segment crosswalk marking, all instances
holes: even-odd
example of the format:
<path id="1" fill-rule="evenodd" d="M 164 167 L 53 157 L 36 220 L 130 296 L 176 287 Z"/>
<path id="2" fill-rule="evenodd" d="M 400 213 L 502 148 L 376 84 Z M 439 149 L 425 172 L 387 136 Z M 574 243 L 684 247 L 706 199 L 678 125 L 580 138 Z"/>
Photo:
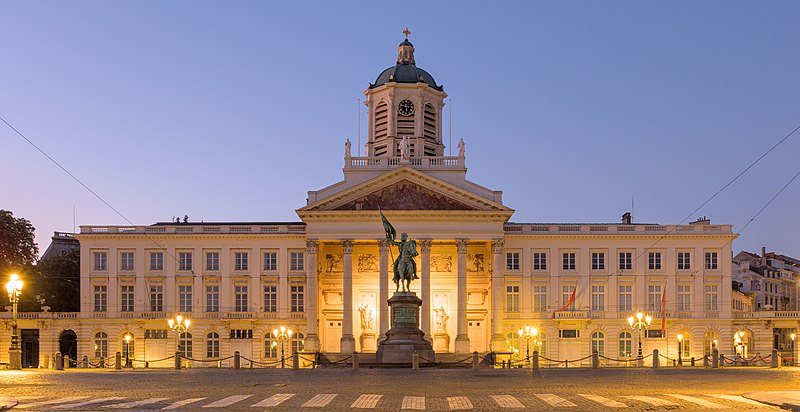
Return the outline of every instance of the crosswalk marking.
<path id="1" fill-rule="evenodd" d="M 207 398 L 204 397 L 199 397 L 201 398 L 191 398 L 183 400 L 177 401 L 161 409 L 164 410 L 169 410 L 176 409 L 189 404 L 198 402 Z"/>
<path id="2" fill-rule="evenodd" d="M 636 400 L 642 402 L 648 403 L 654 406 L 678 406 L 678 404 L 667 400 L 646 396 L 623 396 L 626 398 Z"/>
<path id="3" fill-rule="evenodd" d="M 383 395 L 373 394 L 361 394 L 351 406 L 351 408 L 375 408 L 378 402 Z"/>
<path id="4" fill-rule="evenodd" d="M 577 407 L 577 405 L 561 397 L 554 394 L 536 394 L 534 395 L 546 402 L 550 405 L 554 407 Z"/>
<path id="5" fill-rule="evenodd" d="M 251 406 L 254 407 L 274 407 L 279 405 L 283 402 L 293 397 L 295 394 L 280 393 L 274 395 L 259 402 Z"/>
<path id="6" fill-rule="evenodd" d="M 525 406 L 517 399 L 510 395 L 490 395 L 494 400 L 500 407 L 507 408 L 525 408 Z"/>
<path id="7" fill-rule="evenodd" d="M 54 399 L 32 403 L 26 404 L 22 404 L 22 403 L 15 407 L 17 409 L 23 409 L 27 408 L 44 406 L 62 403 L 72 402 L 83 399 L 87 398 L 87 396 L 73 396 L 67 397 Z"/>
<path id="8" fill-rule="evenodd" d="M 473 405 L 467 396 L 460 396 L 458 397 L 447 397 L 448 405 L 450 410 L 454 410 L 473 409 Z"/>
<path id="9" fill-rule="evenodd" d="M 105 398 L 101 398 L 93 399 L 86 401 L 75 403 L 60 405 L 53 407 L 53 409 L 66 409 L 81 408 L 89 405 L 111 401 L 125 399 L 121 397 L 107 397 Z"/>
<path id="10" fill-rule="evenodd" d="M 308 401 L 300 406 L 305 407 L 324 407 L 328 405 L 338 394 L 317 394 Z"/>
<path id="11" fill-rule="evenodd" d="M 254 395 L 233 395 L 208 404 L 201 406 L 204 408 L 212 408 L 225 407 L 241 401 L 250 397 Z"/>
<path id="12" fill-rule="evenodd" d="M 603 397 L 598 395 L 590 394 L 578 394 L 585 398 L 601 404 L 607 407 L 614 408 L 624 408 L 628 407 L 627 405 L 618 401 Z"/>
<path id="13" fill-rule="evenodd" d="M 148 399 L 137 401 L 128 402 L 104 406 L 107 408 L 128 409 L 139 406 L 157 403 L 163 401 L 170 399 L 168 398 L 148 398 Z"/>
<path id="14" fill-rule="evenodd" d="M 425 410 L 425 397 L 415 396 L 405 396 L 402 401 L 401 409 L 406 409 Z"/>
<path id="15" fill-rule="evenodd" d="M 764 407 L 764 404 L 750 399 L 745 398 L 739 395 L 719 394 L 706 394 L 709 396 L 727 400 L 744 403 L 750 405 Z"/>
<path id="16" fill-rule="evenodd" d="M 729 409 L 728 406 L 713 402 L 709 401 L 699 398 L 685 395 L 675 394 L 667 394 L 665 395 L 700 405 L 707 408 L 716 409 Z"/>

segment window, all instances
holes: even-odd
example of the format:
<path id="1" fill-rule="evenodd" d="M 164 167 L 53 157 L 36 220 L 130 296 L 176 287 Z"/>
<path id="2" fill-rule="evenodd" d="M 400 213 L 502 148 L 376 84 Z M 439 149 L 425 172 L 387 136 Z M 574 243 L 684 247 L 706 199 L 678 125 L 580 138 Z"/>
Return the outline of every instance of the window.
<path id="1" fill-rule="evenodd" d="M 277 358 L 278 356 L 280 342 L 270 333 L 267 333 L 264 338 L 264 342 L 265 346 L 264 351 L 264 358 Z"/>
<path id="2" fill-rule="evenodd" d="M 163 286 L 150 286 L 149 291 L 150 289 L 150 312 L 163 312 Z"/>
<path id="3" fill-rule="evenodd" d="M 563 252 L 562 255 L 562 269 L 566 271 L 571 271 L 576 270 L 576 252 Z"/>
<path id="4" fill-rule="evenodd" d="M 538 348 L 533 349 L 535 350 L 539 349 L 538 350 L 541 356 L 546 356 L 547 352 L 547 342 L 546 335 L 545 333 L 540 331 L 538 335 Z"/>
<path id="5" fill-rule="evenodd" d="M 717 270 L 718 268 L 718 254 L 715 252 L 706 252 L 705 255 L 705 269 L 710 270 Z"/>
<path id="6" fill-rule="evenodd" d="M 164 256 L 163 252 L 150 252 L 150 271 L 163 271 L 163 260 Z"/>
<path id="7" fill-rule="evenodd" d="M 678 252 L 677 257 L 678 263 L 677 261 L 677 266 L 678 270 L 691 270 L 691 256 L 690 252 Z"/>
<path id="8" fill-rule="evenodd" d="M 572 295 L 575 290 L 575 286 L 562 286 L 562 307 L 568 303 Z M 573 299 L 572 303 L 564 310 L 571 311 L 575 311 L 575 302 Z"/>
<path id="9" fill-rule="evenodd" d="M 290 296 L 291 300 L 291 312 L 304 312 L 304 286 L 300 285 L 291 286 L 291 292 Z"/>
<path id="10" fill-rule="evenodd" d="M 134 341 L 132 333 L 126 333 L 122 335 L 121 348 L 121 356 L 123 359 L 127 357 L 134 358 Z M 131 336 L 129 341 L 124 340 L 126 336 Z"/>
<path id="11" fill-rule="evenodd" d="M 592 270 L 605 270 L 605 256 L 604 252 L 592 252 L 591 256 L 592 258 Z"/>
<path id="12" fill-rule="evenodd" d="M 167 329 L 146 329 L 144 332 L 144 338 L 147 339 L 167 339 Z"/>
<path id="13" fill-rule="evenodd" d="M 235 252 L 234 256 L 235 264 L 235 271 L 244 271 L 248 270 L 248 252 Z"/>
<path id="14" fill-rule="evenodd" d="M 683 359 L 687 359 L 690 358 L 690 341 L 687 337 L 689 336 L 689 334 L 685 332 L 683 332 L 683 338 L 680 342 L 679 347 L 680 352 Z"/>
<path id="15" fill-rule="evenodd" d="M 519 263 L 520 257 L 520 252 L 506 252 L 506 270 L 515 271 L 520 269 Z"/>
<path id="16" fill-rule="evenodd" d="M 580 338 L 580 330 L 574 329 L 566 329 L 564 330 L 559 330 L 559 337 L 562 338 Z"/>
<path id="17" fill-rule="evenodd" d="M 547 256 L 546 252 L 533 252 L 533 270 L 538 271 L 543 271 L 547 270 Z"/>
<path id="18" fill-rule="evenodd" d="M 534 311 L 538 311 L 542 312 L 547 310 L 547 285 L 533 285 L 533 307 Z"/>
<path id="19" fill-rule="evenodd" d="M 632 285 L 619 285 L 619 311 L 632 312 Z"/>
<path id="20" fill-rule="evenodd" d="M 718 302 L 718 285 L 705 285 L 705 311 L 719 311 Z"/>
<path id="21" fill-rule="evenodd" d="M 621 332 L 619 335 L 619 351 L 618 356 L 621 358 L 632 357 L 632 336 L 630 332 Z"/>
<path id="22" fill-rule="evenodd" d="M 651 270 L 660 270 L 662 269 L 661 260 L 661 253 L 659 252 L 650 252 L 648 255 L 649 259 L 648 260 L 648 268 Z"/>
<path id="23" fill-rule="evenodd" d="M 632 270 L 632 253 L 630 252 L 620 252 L 619 255 L 619 269 L 622 270 Z"/>
<path id="24" fill-rule="evenodd" d="M 219 285 L 206 285 L 206 312 L 219 312 Z"/>
<path id="25" fill-rule="evenodd" d="M 179 312 L 192 312 L 192 286 L 187 285 L 179 286 Z"/>
<path id="26" fill-rule="evenodd" d="M 662 287 L 661 285 L 648 285 L 648 310 L 652 312 L 660 313 L 661 309 Z"/>
<path id="27" fill-rule="evenodd" d="M 206 271 L 219 271 L 219 252 L 206 252 Z"/>
<path id="28" fill-rule="evenodd" d="M 178 350 L 181 354 L 182 357 L 192 357 L 192 334 L 188 332 L 184 332 L 179 335 Z"/>
<path id="29" fill-rule="evenodd" d="M 107 286 L 103 286 L 96 285 L 94 288 L 94 312 L 107 312 Z"/>
<path id="30" fill-rule="evenodd" d="M 601 312 L 605 311 L 605 289 L 604 285 L 592 285 L 592 290 L 591 303 L 593 312 Z"/>
<path id="31" fill-rule="evenodd" d="M 648 338 L 663 338 L 663 335 L 661 329 L 649 329 L 645 331 L 645 337 Z"/>
<path id="32" fill-rule="evenodd" d="M 292 336 L 291 341 L 291 353 L 300 352 L 304 350 L 304 334 L 302 333 L 296 333 Z"/>
<path id="33" fill-rule="evenodd" d="M 120 271 L 134 271 L 134 252 L 124 252 L 120 254 Z"/>
<path id="34" fill-rule="evenodd" d="M 179 252 L 179 271 L 192 271 L 192 252 Z"/>
<path id="35" fill-rule="evenodd" d="M 691 311 L 691 285 L 677 285 L 677 311 Z"/>
<path id="36" fill-rule="evenodd" d="M 591 349 L 592 353 L 596 350 L 600 356 L 604 356 L 604 350 L 605 342 L 604 333 L 600 332 L 594 332 L 591 337 Z"/>
<path id="37" fill-rule="evenodd" d="M 263 252 L 263 271 L 277 271 L 277 252 Z"/>
<path id="38" fill-rule="evenodd" d="M 519 312 L 519 300 L 520 296 L 519 291 L 519 286 L 517 285 L 506 286 L 506 312 Z"/>
<path id="39" fill-rule="evenodd" d="M 94 260 L 94 264 L 93 269 L 97 271 L 107 271 L 107 252 L 93 252 Z"/>
<path id="40" fill-rule="evenodd" d="M 121 312 L 134 312 L 134 286 L 130 285 L 121 286 Z"/>
<path id="41" fill-rule="evenodd" d="M 253 330 L 251 329 L 231 329 L 230 332 L 230 338 L 233 339 L 252 339 L 253 337 Z"/>
<path id="42" fill-rule="evenodd" d="M 235 286 L 235 312 L 248 312 L 248 287 L 244 285 Z"/>
<path id="43" fill-rule="evenodd" d="M 103 332 L 99 332 L 95 334 L 95 358 L 103 357 L 104 358 L 108 358 L 108 337 L 107 333 Z"/>
<path id="44" fill-rule="evenodd" d="M 220 338 L 219 334 L 215 332 L 207 333 L 206 342 L 206 358 L 220 358 Z"/>
<path id="45" fill-rule="evenodd" d="M 268 286 L 264 286 L 264 312 L 277 312 L 277 286 L 270 285 Z"/>
<path id="46" fill-rule="evenodd" d="M 290 252 L 290 271 L 304 271 L 304 252 Z"/>

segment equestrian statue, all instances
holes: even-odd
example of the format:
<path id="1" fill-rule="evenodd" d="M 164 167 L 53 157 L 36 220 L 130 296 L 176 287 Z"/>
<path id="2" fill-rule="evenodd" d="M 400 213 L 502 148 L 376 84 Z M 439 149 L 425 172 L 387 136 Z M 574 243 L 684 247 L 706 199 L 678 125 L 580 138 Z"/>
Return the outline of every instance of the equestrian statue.
<path id="1" fill-rule="evenodd" d="M 409 240 L 406 233 L 402 233 L 400 237 L 400 242 L 396 242 L 396 232 L 394 228 L 379 208 L 379 212 L 383 223 L 387 243 L 398 247 L 398 257 L 394 259 L 393 268 L 394 273 L 393 280 L 396 286 L 396 292 L 400 291 L 401 285 L 404 292 L 410 292 L 410 285 L 411 281 L 419 278 L 416 274 L 416 264 L 413 257 L 418 256 L 415 240 Z"/>

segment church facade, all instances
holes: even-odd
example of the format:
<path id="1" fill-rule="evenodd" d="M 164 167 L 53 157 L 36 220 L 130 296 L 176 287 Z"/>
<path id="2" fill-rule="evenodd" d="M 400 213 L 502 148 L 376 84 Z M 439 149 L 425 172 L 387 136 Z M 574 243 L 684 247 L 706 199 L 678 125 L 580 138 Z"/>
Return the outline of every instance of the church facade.
<path id="1" fill-rule="evenodd" d="M 171 355 L 177 347 L 193 359 L 219 359 L 238 351 L 246 358 L 266 362 L 280 357 L 280 350 L 341 354 L 374 352 L 390 327 L 387 301 L 396 288 L 391 279 L 396 250 L 386 243 L 379 207 L 398 231 L 417 241 L 417 279 L 410 287 L 422 300 L 420 326 L 437 353 L 500 352 L 519 359 L 536 350 L 550 359 L 579 359 L 596 350 L 610 358 L 635 357 L 639 334 L 628 326 L 627 318 L 640 310 L 654 319 L 641 338 L 645 354 L 655 348 L 671 357 L 700 358 L 716 345 L 724 353 L 736 353 L 734 337 L 744 321 L 733 308 L 731 256 L 732 227 L 703 220 L 684 225 L 636 224 L 628 213 L 620 223 L 511 223 L 514 210 L 503 204 L 502 193 L 467 180 L 465 143 L 459 142 L 456 156 L 445 156 L 441 115 L 446 94 L 429 73 L 415 65 L 414 47 L 407 39 L 400 44 L 396 64 L 383 71 L 365 92 L 370 121 L 365 156 L 352 156 L 349 140 L 344 146 L 344 180 L 308 193 L 307 205 L 297 210 L 298 222 L 168 222 L 145 226 L 82 226 L 77 238 L 81 248 L 81 312 L 76 314 L 38 314 L 21 320 L 21 328 L 38 331 L 38 365 L 57 350 L 95 359 L 120 351 L 138 359 L 157 360 Z M 192 320 L 188 331 L 178 335 L 168 328 L 167 319 L 179 314 Z M 277 341 L 271 331 L 283 325 L 295 332 L 288 342 Z M 539 332 L 528 340 L 518 332 L 528 326 Z M 10 332 L 4 328 L 0 340 L 7 341 Z"/>

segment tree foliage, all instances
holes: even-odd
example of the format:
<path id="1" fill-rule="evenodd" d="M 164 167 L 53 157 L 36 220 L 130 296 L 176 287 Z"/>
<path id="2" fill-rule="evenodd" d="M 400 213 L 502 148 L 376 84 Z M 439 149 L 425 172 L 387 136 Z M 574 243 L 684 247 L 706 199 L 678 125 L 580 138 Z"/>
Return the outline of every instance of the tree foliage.
<path id="1" fill-rule="evenodd" d="M 0 275 L 4 278 L 13 271 L 24 271 L 30 268 L 36 260 L 38 249 L 34 239 L 34 227 L 27 219 L 21 218 L 15 218 L 11 212 L 6 210 L 0 210 Z"/>
<path id="2" fill-rule="evenodd" d="M 31 286 L 31 296 L 35 297 L 36 307 L 29 310 L 39 310 L 42 305 L 49 306 L 51 311 L 60 312 L 76 312 L 80 310 L 80 250 L 74 250 L 63 254 L 40 260 L 32 271 Z"/>

